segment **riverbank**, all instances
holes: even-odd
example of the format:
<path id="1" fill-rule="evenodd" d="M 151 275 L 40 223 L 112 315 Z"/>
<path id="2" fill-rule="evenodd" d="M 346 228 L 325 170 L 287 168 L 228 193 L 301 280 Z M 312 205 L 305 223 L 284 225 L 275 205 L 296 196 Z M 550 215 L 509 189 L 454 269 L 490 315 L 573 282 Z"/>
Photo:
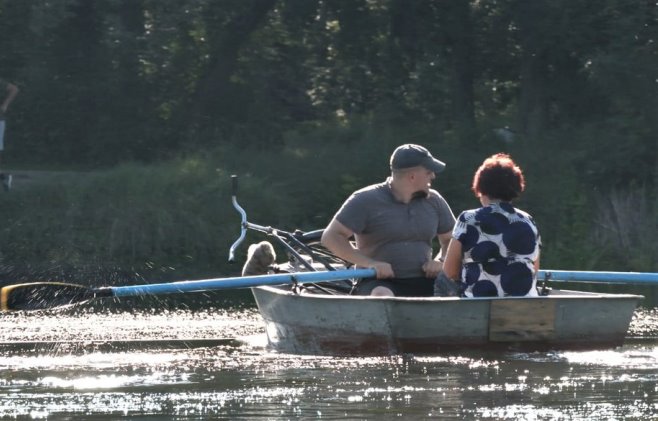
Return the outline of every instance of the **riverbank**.
<path id="1" fill-rule="evenodd" d="M 188 159 L 153 165 L 130 164 L 110 169 L 90 172 L 23 170 L 11 171 L 15 175 L 11 191 L 0 193 L 0 231 L 4 234 L 0 246 L 0 277 L 7 281 L 56 280 L 93 284 L 99 280 L 123 283 L 135 281 L 145 277 L 161 279 L 199 276 L 230 272 L 214 257 L 228 254 L 228 246 L 224 245 L 230 208 L 228 175 L 220 173 L 208 162 Z"/>
<path id="2" fill-rule="evenodd" d="M 75 182 L 87 176 L 87 172 L 77 171 L 60 171 L 38 170 L 13 170 L 9 169 L 5 172 L 12 175 L 12 181 L 11 190 L 17 190 L 21 191 L 27 189 L 37 186 L 52 184 L 63 184 Z"/>
<path id="3" fill-rule="evenodd" d="M 359 187 L 384 180 L 389 173 L 387 161 L 398 137 L 373 137 L 353 142 L 329 139 L 320 146 L 306 146 L 302 141 L 313 133 L 292 141 L 276 152 L 269 150 L 247 150 L 228 146 L 205 152 L 149 164 L 133 163 L 97 170 L 64 171 L 16 169 L 13 190 L 0 193 L 0 278 L 14 281 L 57 278 L 73 282 L 95 284 L 99 279 L 127 283 L 144 279 L 161 281 L 238 275 L 249 243 L 264 240 L 252 232 L 238 251 L 236 265 L 227 263 L 229 247 L 240 234 L 240 216 L 232 206 L 231 174 L 239 175 L 239 202 L 246 211 L 250 222 L 287 230 L 312 230 L 324 227 L 347 196 Z M 632 226 L 618 233 L 649 232 L 652 211 L 649 191 L 638 191 L 638 200 L 617 199 L 624 207 L 610 206 L 603 194 L 593 196 L 568 163 L 520 148 L 511 152 L 524 166 L 528 189 L 515 205 L 531 213 L 539 225 L 543 244 L 541 266 L 567 270 L 656 271 L 656 247 L 648 236 L 639 237 L 634 250 L 619 251 L 620 241 L 614 241 L 618 232 L 601 223 L 606 219 L 634 215 Z M 436 153 L 450 165 L 434 182 L 434 186 L 448 201 L 456 214 L 477 204 L 467 186 L 477 159 L 466 145 L 446 139 Z M 643 207 L 633 206 L 635 202 L 649 204 Z M 284 260 L 285 250 L 278 255 Z"/>

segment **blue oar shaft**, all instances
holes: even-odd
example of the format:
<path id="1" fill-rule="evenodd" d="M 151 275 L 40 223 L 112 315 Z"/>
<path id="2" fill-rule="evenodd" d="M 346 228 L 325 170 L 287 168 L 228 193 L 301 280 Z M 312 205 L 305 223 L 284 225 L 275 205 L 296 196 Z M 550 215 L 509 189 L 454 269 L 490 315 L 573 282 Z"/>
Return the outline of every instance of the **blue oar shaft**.
<path id="1" fill-rule="evenodd" d="M 551 281 L 566 281 L 564 282 L 574 281 L 598 283 L 638 284 L 649 284 L 658 285 L 658 273 L 626 272 L 585 271 L 544 270 L 540 270 L 538 274 L 538 280 L 543 280 L 548 277 Z"/>
<path id="2" fill-rule="evenodd" d="M 212 279 L 153 284 L 135 285 L 115 287 L 110 287 L 114 296 L 134 296 L 206 291 L 213 290 L 246 288 L 270 285 L 277 285 L 295 282 L 302 283 L 309 283 L 340 280 L 354 278 L 360 278 L 375 277 L 375 269 L 346 269 L 344 270 L 310 272 L 288 273 L 240 277 L 216 278 Z M 626 284 L 649 284 L 658 285 L 658 273 L 620 272 L 585 271 L 540 270 L 538 274 L 538 280 L 545 280 L 548 276 L 551 281 L 573 282 L 611 283 Z"/>
<path id="3" fill-rule="evenodd" d="M 240 277 L 218 278 L 212 279 L 153 284 L 136 285 L 115 287 L 111 288 L 114 296 L 129 296 L 152 295 L 189 292 L 196 292 L 214 290 L 245 288 L 270 285 L 277 285 L 295 282 L 302 283 L 309 283 L 340 280 L 354 278 L 375 277 L 375 269 L 344 269 L 346 270 L 288 273 Z"/>

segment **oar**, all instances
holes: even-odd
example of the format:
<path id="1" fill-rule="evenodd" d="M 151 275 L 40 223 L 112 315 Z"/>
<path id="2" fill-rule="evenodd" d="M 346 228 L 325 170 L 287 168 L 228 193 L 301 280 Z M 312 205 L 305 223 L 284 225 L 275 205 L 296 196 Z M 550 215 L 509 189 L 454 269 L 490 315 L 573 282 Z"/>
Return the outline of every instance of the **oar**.
<path id="1" fill-rule="evenodd" d="M 233 277 L 166 283 L 94 288 L 89 288 L 82 285 L 52 282 L 40 282 L 11 285 L 0 288 L 0 310 L 30 310 L 47 309 L 81 303 L 97 297 L 118 297 L 166 294 L 244 288 L 291 283 L 312 283 L 356 278 L 375 277 L 375 269 L 343 269 L 345 270 L 287 273 L 240 277 Z"/>
<path id="2" fill-rule="evenodd" d="M 0 289 L 0 310 L 29 310 L 46 309 L 81 303 L 99 297 L 117 297 L 166 294 L 215 290 L 245 288 L 270 285 L 277 285 L 296 282 L 302 284 L 358 278 L 375 277 L 375 269 L 343 269 L 345 270 L 290 273 L 241 277 L 232 277 L 167 283 L 95 288 L 91 288 L 75 284 L 52 282 L 38 282 L 5 286 Z M 618 272 L 540 270 L 537 277 L 541 280 L 560 281 L 570 282 L 574 281 L 598 283 L 643 284 L 658 285 L 658 273 Z"/>
<path id="3" fill-rule="evenodd" d="M 605 283 L 628 284 L 639 284 L 658 285 L 658 273 L 634 272 L 617 272 L 595 271 L 576 271 L 554 270 L 539 270 L 537 279 L 542 280 L 564 282 L 573 282 Z"/>

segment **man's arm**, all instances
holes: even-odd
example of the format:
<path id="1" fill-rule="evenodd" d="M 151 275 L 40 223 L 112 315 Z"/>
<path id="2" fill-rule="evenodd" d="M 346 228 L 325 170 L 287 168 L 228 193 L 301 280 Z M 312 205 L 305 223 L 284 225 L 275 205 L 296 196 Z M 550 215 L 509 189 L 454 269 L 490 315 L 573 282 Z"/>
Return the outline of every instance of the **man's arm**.
<path id="1" fill-rule="evenodd" d="M 440 247 L 439 253 L 437 255 L 437 260 L 440 256 L 441 257 L 445 258 L 446 256 L 448 247 L 452 237 L 452 233 L 450 230 L 449 232 L 438 234 L 438 238 Z"/>
<path id="2" fill-rule="evenodd" d="M 7 93 L 7 95 L 1 106 L 2 113 L 6 112 L 9 106 L 12 102 L 18 93 L 19 91 L 16 85 L 15 85 L 11 83 L 7 83 L 6 87 Z"/>
<path id="3" fill-rule="evenodd" d="M 377 261 L 366 256 L 353 246 L 349 239 L 354 233 L 347 227 L 335 219 L 333 219 L 324 231 L 321 240 L 322 245 L 335 255 L 358 266 L 366 268 L 373 268 L 376 270 L 378 279 L 390 278 L 394 277 L 394 273 L 389 263 Z"/>
<path id="4" fill-rule="evenodd" d="M 423 265 L 423 269 L 427 278 L 435 278 L 443 268 L 443 261 L 446 257 L 448 246 L 450 242 L 451 238 L 451 231 L 445 233 L 437 235 L 438 240 L 440 248 L 435 258 L 427 262 Z"/>

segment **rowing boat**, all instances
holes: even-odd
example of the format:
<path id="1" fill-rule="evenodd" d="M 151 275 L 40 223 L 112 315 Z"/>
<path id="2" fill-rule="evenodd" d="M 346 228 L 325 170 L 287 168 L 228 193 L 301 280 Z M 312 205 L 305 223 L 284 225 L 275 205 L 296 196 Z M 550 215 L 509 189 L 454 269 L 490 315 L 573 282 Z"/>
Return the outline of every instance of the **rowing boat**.
<path id="1" fill-rule="evenodd" d="M 300 284 L 293 279 L 293 284 L 252 286 L 253 295 L 264 321 L 270 346 L 279 351 L 306 354 L 354 354 L 387 355 L 406 353 L 435 353 L 446 349 L 477 346 L 532 349 L 608 348 L 622 345 L 637 304 L 645 297 L 628 294 L 606 294 L 555 289 L 542 286 L 538 297 L 492 297 L 480 298 L 436 297 L 368 297 L 350 295 L 350 287 L 337 288 L 337 284 Z M 286 251 L 290 261 L 277 267 L 293 277 L 316 271 L 343 271 L 349 264 L 330 253 L 319 244 L 321 231 L 290 232 L 249 222 L 245 210 L 237 203 L 237 177 L 233 175 L 233 205 L 242 217 L 240 236 L 230 248 L 229 261 L 234 259 L 235 252 L 249 229 L 269 235 Z M 544 285 L 548 281 L 570 281 L 657 284 L 658 274 L 642 273 L 552 271 L 542 270 L 540 274 Z M 361 277 L 375 276 L 371 274 L 360 273 Z"/>
<path id="2" fill-rule="evenodd" d="M 301 294 L 288 286 L 251 288 L 264 322 L 270 346 L 279 351 L 306 354 L 329 354 L 388 355 L 408 353 L 434 353 L 455 348 L 481 346 L 530 350 L 547 349 L 594 349 L 614 347 L 622 345 L 635 309 L 642 296 L 627 294 L 608 294 L 552 289 L 545 296 L 533 297 L 467 298 L 445 297 L 408 298 L 404 297 L 368 297 L 307 292 Z"/>

